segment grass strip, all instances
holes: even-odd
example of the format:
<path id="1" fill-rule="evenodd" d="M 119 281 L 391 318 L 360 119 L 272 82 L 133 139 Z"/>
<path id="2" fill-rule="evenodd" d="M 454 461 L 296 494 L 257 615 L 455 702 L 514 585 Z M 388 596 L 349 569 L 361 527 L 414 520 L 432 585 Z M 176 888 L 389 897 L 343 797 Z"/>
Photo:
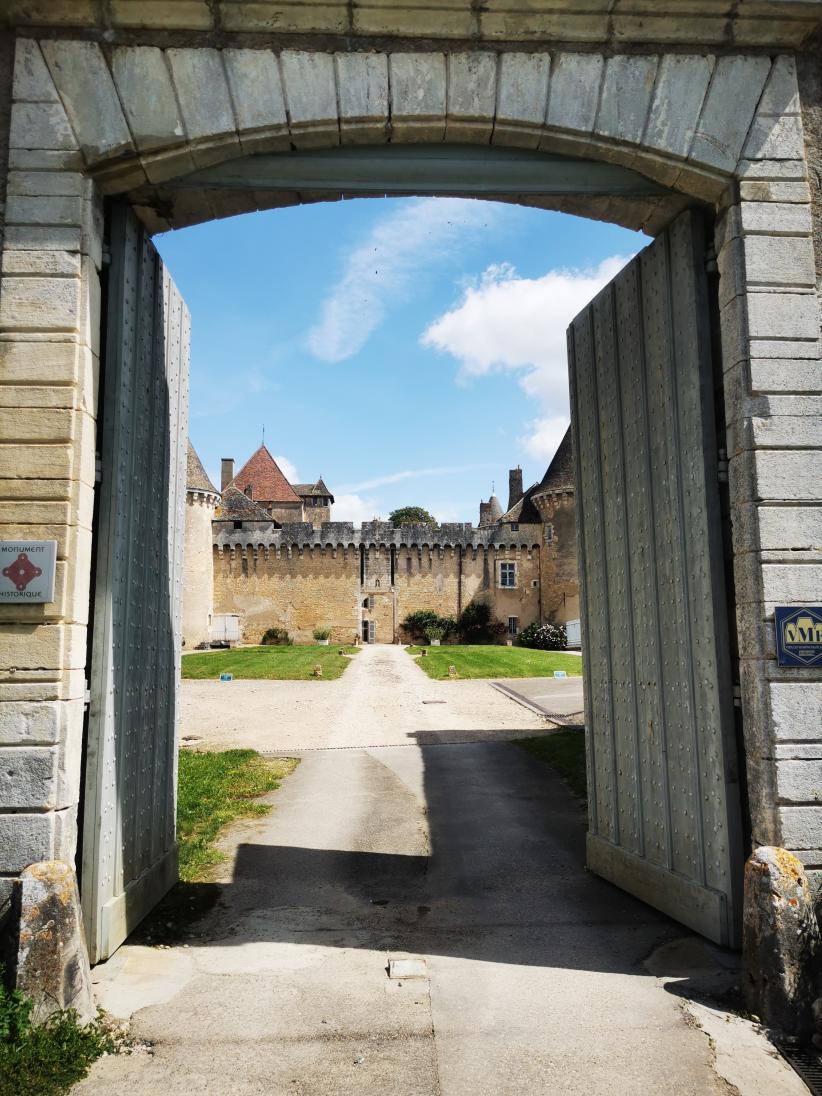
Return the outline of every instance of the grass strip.
<path id="1" fill-rule="evenodd" d="M 177 834 L 179 845 L 180 879 L 185 882 L 209 881 L 215 867 L 226 858 L 213 845 L 223 827 L 238 819 L 263 816 L 270 811 L 272 805 L 256 801 L 263 795 L 278 788 L 282 779 L 291 773 L 299 762 L 293 758 L 265 759 L 251 749 L 236 749 L 222 752 L 197 752 L 185 750 L 180 752 L 177 815 Z"/>
<path id="2" fill-rule="evenodd" d="M 569 729 L 550 733 L 543 736 L 518 739 L 515 744 L 539 760 L 549 765 L 562 775 L 574 793 L 582 799 L 587 801 L 587 786 L 584 730 Z"/>
<path id="3" fill-rule="evenodd" d="M 119 1042 L 100 1018 L 84 1026 L 79 1025 L 74 1010 L 65 1010 L 53 1013 L 43 1024 L 32 1024 L 33 1002 L 17 990 L 7 990 L 3 984 L 3 971 L 0 967 L 0 1096 L 65 1096 L 75 1084 L 87 1075 L 93 1062 L 103 1054 L 116 1052 Z"/>
<path id="4" fill-rule="evenodd" d="M 447 645 L 439 647 L 409 647 L 407 651 L 417 658 L 418 664 L 432 679 L 444 680 L 449 678 L 449 667 L 454 665 L 458 679 L 550 677 L 557 670 L 563 670 L 570 676 L 580 676 L 582 670 L 581 657 L 561 652 L 548 652 L 524 648 L 490 645 Z M 422 650 L 427 652 L 425 657 L 419 657 Z"/>
<path id="5" fill-rule="evenodd" d="M 350 661 L 349 656 L 357 653 L 360 648 L 352 646 L 295 645 L 291 646 L 260 646 L 187 654 L 182 659 L 181 678 L 194 680 L 217 679 L 222 672 L 231 673 L 237 679 L 288 680 L 314 679 L 314 670 L 317 663 L 322 667 L 322 680 L 335 680 L 343 674 Z"/>

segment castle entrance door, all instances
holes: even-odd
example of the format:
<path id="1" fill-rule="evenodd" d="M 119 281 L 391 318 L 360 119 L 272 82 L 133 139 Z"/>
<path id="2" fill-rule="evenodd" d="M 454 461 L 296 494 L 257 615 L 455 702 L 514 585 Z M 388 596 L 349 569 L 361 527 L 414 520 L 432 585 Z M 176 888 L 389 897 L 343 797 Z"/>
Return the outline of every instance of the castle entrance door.
<path id="1" fill-rule="evenodd" d="M 81 886 L 86 933 L 92 963 L 108 957 L 177 879 L 176 810 L 176 731 L 181 640 L 182 577 L 190 319 L 187 308 L 142 225 L 126 205 L 118 205 L 112 213 L 105 356 L 101 388 L 102 420 L 99 447 L 103 473 L 98 489 L 91 672 L 84 797 Z"/>
<path id="2" fill-rule="evenodd" d="M 588 866 L 595 872 L 722 945 L 738 945 L 741 916 L 742 839 L 719 498 L 717 447 L 704 224 L 699 213 L 684 212 L 607 285 L 573 322 L 568 332 L 573 427 L 576 442 L 578 546 L 581 582 L 589 796 Z"/>

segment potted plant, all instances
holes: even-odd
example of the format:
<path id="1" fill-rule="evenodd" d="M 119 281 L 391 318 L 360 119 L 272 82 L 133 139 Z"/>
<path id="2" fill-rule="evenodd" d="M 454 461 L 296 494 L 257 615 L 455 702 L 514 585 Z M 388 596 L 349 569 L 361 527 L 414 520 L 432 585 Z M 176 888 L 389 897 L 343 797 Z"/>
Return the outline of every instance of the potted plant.
<path id="1" fill-rule="evenodd" d="M 331 631 L 330 628 L 324 627 L 316 627 L 313 631 L 313 637 L 318 645 L 326 646 L 329 645 Z"/>
<path id="2" fill-rule="evenodd" d="M 431 623 L 425 627 L 424 631 L 430 645 L 435 646 L 440 646 L 442 638 L 445 635 L 446 629 L 444 625 L 440 623 Z"/>

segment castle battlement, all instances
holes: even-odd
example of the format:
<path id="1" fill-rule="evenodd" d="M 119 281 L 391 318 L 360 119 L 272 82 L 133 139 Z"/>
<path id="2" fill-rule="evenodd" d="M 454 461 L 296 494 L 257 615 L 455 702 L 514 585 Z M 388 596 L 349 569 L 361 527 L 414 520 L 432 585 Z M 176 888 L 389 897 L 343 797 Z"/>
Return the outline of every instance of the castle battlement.
<path id="1" fill-rule="evenodd" d="M 475 527 L 470 523 L 444 523 L 438 526 L 418 524 L 395 527 L 389 522 L 367 522 L 358 527 L 348 522 L 327 522 L 316 528 L 309 523 L 283 523 L 280 528 L 266 528 L 264 523 L 244 523 L 243 529 L 221 528 L 219 520 L 215 525 L 214 546 L 220 549 L 265 548 L 397 548 L 463 548 L 467 549 L 490 548 L 539 548 L 541 527 L 533 524 L 523 525 L 518 531 L 504 526 Z"/>

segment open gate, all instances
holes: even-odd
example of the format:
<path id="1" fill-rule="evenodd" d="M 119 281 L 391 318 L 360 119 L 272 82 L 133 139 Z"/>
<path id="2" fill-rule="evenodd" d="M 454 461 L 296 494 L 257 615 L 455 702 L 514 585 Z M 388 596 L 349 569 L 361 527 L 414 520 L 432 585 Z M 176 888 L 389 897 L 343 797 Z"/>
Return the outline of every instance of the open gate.
<path id="1" fill-rule="evenodd" d="M 175 837 L 176 729 L 179 683 L 190 320 L 188 310 L 143 227 L 129 209 L 119 205 L 112 214 L 106 321 L 106 340 L 101 383 L 101 470 L 95 531 L 96 570 L 93 609 L 88 739 L 84 795 L 81 882 L 84 918 L 92 963 L 108 957 L 177 879 L 177 849 Z"/>
<path id="2" fill-rule="evenodd" d="M 741 918 L 742 841 L 720 519 L 704 224 L 699 214 L 689 210 L 637 256 L 576 318 L 567 332 L 577 481 L 577 513 L 582 607 L 589 795 L 588 865 L 593 871 L 720 944 L 737 945 Z"/>

